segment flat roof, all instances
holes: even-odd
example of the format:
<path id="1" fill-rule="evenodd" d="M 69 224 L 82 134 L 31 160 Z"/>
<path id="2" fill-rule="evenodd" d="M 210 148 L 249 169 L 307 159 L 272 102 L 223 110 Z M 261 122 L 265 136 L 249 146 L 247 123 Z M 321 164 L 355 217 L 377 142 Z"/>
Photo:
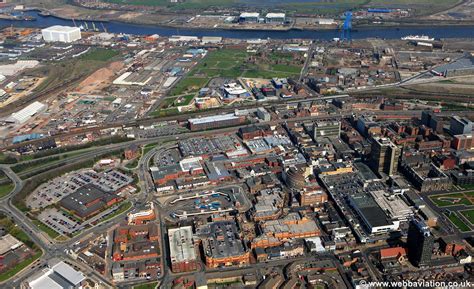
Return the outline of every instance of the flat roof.
<path id="1" fill-rule="evenodd" d="M 59 263 L 52 267 L 53 271 L 58 274 L 64 278 L 70 283 L 76 286 L 85 279 L 85 277 L 83 273 L 79 271 L 77 271 L 69 265 L 64 262 L 59 262 Z"/>
<path id="2" fill-rule="evenodd" d="M 170 250 L 170 257 L 172 262 L 183 262 L 185 261 L 196 260 L 196 254 L 194 246 L 193 237 L 192 226 L 186 226 L 184 227 L 169 229 L 168 231 Z"/>
<path id="3" fill-rule="evenodd" d="M 189 123 L 194 124 L 201 124 L 205 123 L 222 121 L 240 118 L 231 112 L 230 114 L 218 115 L 211 116 L 199 118 L 189 119 Z"/>
<path id="4" fill-rule="evenodd" d="M 79 30 L 80 32 L 80 28 L 76 27 L 68 26 L 55 25 L 53 26 L 42 29 L 42 31 L 53 32 L 70 32 Z"/>
<path id="5" fill-rule="evenodd" d="M 284 13 L 267 13 L 266 16 L 266 18 L 285 18 L 286 14 Z"/>
<path id="6" fill-rule="evenodd" d="M 260 16 L 260 13 L 254 12 L 243 12 L 245 13 L 241 13 L 240 16 L 242 18 L 258 17 L 257 18 Z"/>
<path id="7" fill-rule="evenodd" d="M 8 234 L 0 238 L 0 255 L 3 255 L 11 250 L 16 248 L 22 245 L 23 244 L 22 242 L 18 240 L 10 234 Z"/>

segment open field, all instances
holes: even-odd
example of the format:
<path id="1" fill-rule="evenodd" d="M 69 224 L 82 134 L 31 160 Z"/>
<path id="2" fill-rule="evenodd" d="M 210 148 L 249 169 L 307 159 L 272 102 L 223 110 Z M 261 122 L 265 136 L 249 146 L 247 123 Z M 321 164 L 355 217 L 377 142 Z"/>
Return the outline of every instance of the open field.
<path id="1" fill-rule="evenodd" d="M 451 214 L 446 213 L 446 215 L 453 224 L 462 232 L 467 232 L 471 230 L 469 226 L 454 212 L 449 213 Z"/>
<path id="2" fill-rule="evenodd" d="M 474 209 L 468 209 L 470 210 L 465 210 L 461 211 L 461 213 L 473 226 L 474 224 Z"/>
<path id="3" fill-rule="evenodd" d="M 142 284 L 133 286 L 133 289 L 155 289 L 158 283 L 159 282 L 152 282 L 150 283 Z"/>
<path id="4" fill-rule="evenodd" d="M 5 196 L 13 190 L 14 186 L 12 182 L 7 182 L 9 183 L 1 184 L 0 187 L 0 198 Z"/>
<path id="5" fill-rule="evenodd" d="M 464 205 L 468 206 L 473 205 L 471 201 L 470 200 L 469 196 L 464 193 L 448 193 L 450 194 L 446 194 L 431 196 L 430 199 L 439 207 L 444 207 L 456 205 Z"/>

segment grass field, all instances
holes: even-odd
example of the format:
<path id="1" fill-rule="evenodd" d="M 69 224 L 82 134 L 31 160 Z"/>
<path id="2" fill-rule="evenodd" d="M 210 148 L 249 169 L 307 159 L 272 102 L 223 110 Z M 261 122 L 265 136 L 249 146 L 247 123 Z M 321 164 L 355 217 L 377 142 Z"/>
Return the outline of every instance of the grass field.
<path id="1" fill-rule="evenodd" d="M 471 230 L 469 226 L 455 213 L 453 212 L 449 214 L 447 212 L 446 214 L 450 221 L 462 232 L 467 232 Z"/>
<path id="2" fill-rule="evenodd" d="M 10 193 L 13 189 L 14 188 L 14 184 L 11 182 L 7 182 L 9 183 L 1 184 L 0 187 L 0 198 L 5 196 Z"/>
<path id="3" fill-rule="evenodd" d="M 463 216 L 473 225 L 474 225 L 474 209 L 468 209 L 470 210 L 466 210 L 460 211 Z"/>
<path id="4" fill-rule="evenodd" d="M 133 289 L 155 289 L 158 283 L 159 282 L 152 282 L 150 283 L 142 284 L 133 286 Z"/>
<path id="5" fill-rule="evenodd" d="M 450 194 L 444 194 L 440 195 L 430 196 L 430 198 L 436 205 L 440 207 L 444 207 L 456 205 L 464 205 L 469 206 L 473 204 L 461 193 L 452 193 Z"/>
<path id="6" fill-rule="evenodd" d="M 37 220 L 33 220 L 33 224 L 35 224 L 40 230 L 44 232 L 50 237 L 53 239 L 57 238 L 57 237 L 61 235 L 54 230 L 41 222 L 42 221 Z"/>

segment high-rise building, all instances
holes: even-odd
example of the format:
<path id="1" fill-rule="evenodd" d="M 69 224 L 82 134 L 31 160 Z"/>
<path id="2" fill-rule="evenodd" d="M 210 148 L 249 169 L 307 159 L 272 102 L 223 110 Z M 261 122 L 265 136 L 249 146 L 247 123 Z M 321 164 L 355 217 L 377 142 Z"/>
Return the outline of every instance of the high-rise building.
<path id="1" fill-rule="evenodd" d="M 471 134 L 473 129 L 473 122 L 465 118 L 462 118 L 458 116 L 454 116 L 451 118 L 450 125 L 450 130 L 452 134 L 452 135 Z"/>
<path id="2" fill-rule="evenodd" d="M 339 121 L 333 121 L 329 122 L 315 122 L 313 125 L 313 138 L 316 142 L 322 138 L 338 137 L 340 136 L 341 126 L 341 122 Z"/>
<path id="3" fill-rule="evenodd" d="M 378 137 L 373 139 L 371 150 L 371 154 L 369 160 L 369 164 L 373 170 L 379 173 L 384 173 L 388 175 L 393 175 L 397 171 L 398 163 L 401 151 L 396 145 L 387 138 L 380 138 Z"/>
<path id="4" fill-rule="evenodd" d="M 408 231 L 407 240 L 408 257 L 411 263 L 417 267 L 421 267 L 429 265 L 431 259 L 434 242 L 434 237 L 431 233 L 428 226 L 421 220 L 416 219 L 412 219 L 410 222 Z"/>
<path id="5" fill-rule="evenodd" d="M 422 114 L 421 121 L 422 119 L 422 124 L 432 129 L 436 132 L 439 133 L 443 132 L 443 130 L 444 122 L 436 115 L 431 111 L 423 111 Z"/>

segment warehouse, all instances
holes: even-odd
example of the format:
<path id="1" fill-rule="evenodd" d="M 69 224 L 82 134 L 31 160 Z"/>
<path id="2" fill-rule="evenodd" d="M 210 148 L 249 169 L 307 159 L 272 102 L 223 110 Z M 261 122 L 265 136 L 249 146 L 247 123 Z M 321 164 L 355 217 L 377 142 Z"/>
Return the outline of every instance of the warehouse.
<path id="1" fill-rule="evenodd" d="M 47 106 L 44 104 L 37 101 L 36 101 L 31 104 L 17 112 L 11 114 L 11 115 L 6 121 L 8 122 L 21 124 L 26 122 L 28 120 L 33 116 L 40 112 L 46 110 Z"/>
<path id="2" fill-rule="evenodd" d="M 243 14 L 242 12 L 239 18 L 239 22 L 256 23 L 259 21 L 260 14 L 258 13 L 252 13 L 244 12 Z"/>
<path id="3" fill-rule="evenodd" d="M 223 115 L 219 115 L 200 118 L 190 119 L 188 121 L 190 130 L 194 131 L 199 130 L 203 130 L 212 128 L 216 128 L 228 126 L 238 125 L 243 123 L 245 117 L 239 116 L 234 115 L 236 114 L 227 114 Z"/>
<path id="4" fill-rule="evenodd" d="M 57 264 L 46 270 L 42 271 L 30 281 L 28 283 L 29 288 L 35 289 L 50 288 L 82 288 L 85 279 L 86 279 L 83 273 L 74 269 L 74 268 L 62 261 Z"/>
<path id="5" fill-rule="evenodd" d="M 271 23 L 282 24 L 285 22 L 286 18 L 286 17 L 285 13 L 268 13 L 265 18 L 266 23 Z"/>
<path id="6" fill-rule="evenodd" d="M 76 27 L 64 26 L 56 25 L 43 29 L 42 30 L 42 34 L 44 41 L 49 42 L 59 42 L 70 43 L 75 41 L 81 39 L 81 33 L 80 28 Z"/>

